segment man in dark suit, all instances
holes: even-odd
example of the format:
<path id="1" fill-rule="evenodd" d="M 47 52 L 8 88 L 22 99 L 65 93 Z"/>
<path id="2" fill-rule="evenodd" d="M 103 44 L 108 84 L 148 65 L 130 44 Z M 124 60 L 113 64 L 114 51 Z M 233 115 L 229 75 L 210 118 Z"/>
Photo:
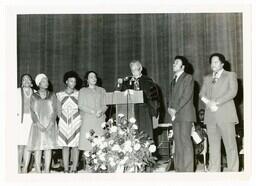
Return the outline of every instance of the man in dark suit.
<path id="1" fill-rule="evenodd" d="M 196 121 L 196 117 L 195 110 L 193 103 L 194 87 L 194 81 L 192 76 L 184 71 L 187 61 L 185 57 L 181 56 L 176 56 L 174 61 L 173 66 L 174 77 L 171 83 L 171 87 L 170 94 L 168 110 L 169 114 L 170 114 L 173 125 L 174 138 L 175 146 L 175 151 L 174 164 L 176 172 L 190 172 L 194 171 L 194 156 L 192 143 L 191 139 L 191 135 L 192 123 Z"/>
<path id="2" fill-rule="evenodd" d="M 237 148 L 236 139 L 235 126 L 238 122 L 238 119 L 234 102 L 233 98 L 234 99 L 237 93 L 238 87 L 237 78 L 235 72 L 229 72 L 224 70 L 223 67 L 225 63 L 225 57 L 221 54 L 215 53 L 211 55 L 209 60 L 213 73 L 208 75 L 204 78 L 203 85 L 200 94 L 201 99 L 206 105 L 204 122 L 206 123 L 209 143 L 209 171 L 216 172 L 220 172 L 221 158 L 221 139 L 223 140 L 226 152 L 228 166 L 226 171 L 238 171 L 239 162 Z"/>
<path id="3" fill-rule="evenodd" d="M 159 101 L 158 90 L 156 86 L 156 85 L 151 78 L 142 74 L 142 70 L 143 68 L 140 62 L 136 60 L 132 60 L 130 64 L 130 68 L 131 70 L 132 76 L 127 78 L 125 81 L 120 81 L 121 85 L 119 89 L 123 91 L 129 89 L 139 90 L 143 91 L 143 95 L 144 103 L 136 104 L 134 105 L 134 109 L 135 117 L 137 121 L 136 123 L 138 126 L 138 130 L 145 132 L 153 141 L 153 122 L 152 120 L 153 116 L 157 117 L 159 113 L 158 109 L 160 104 Z"/>

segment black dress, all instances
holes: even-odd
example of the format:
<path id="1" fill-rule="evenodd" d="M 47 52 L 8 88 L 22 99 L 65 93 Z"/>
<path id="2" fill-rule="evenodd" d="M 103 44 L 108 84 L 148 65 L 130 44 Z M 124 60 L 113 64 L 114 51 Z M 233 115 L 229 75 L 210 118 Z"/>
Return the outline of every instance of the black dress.
<path id="1" fill-rule="evenodd" d="M 146 76 L 143 75 L 137 79 L 133 78 L 129 78 L 128 80 L 124 81 L 121 87 L 122 92 L 123 91 L 127 89 L 142 90 L 143 92 L 144 103 L 139 104 L 135 104 L 134 108 L 135 116 L 137 123 L 139 132 L 140 131 L 144 131 L 152 140 L 153 138 L 153 126 L 152 117 L 154 116 L 158 116 L 159 101 L 158 97 L 158 91 L 156 86 L 152 79 Z"/>

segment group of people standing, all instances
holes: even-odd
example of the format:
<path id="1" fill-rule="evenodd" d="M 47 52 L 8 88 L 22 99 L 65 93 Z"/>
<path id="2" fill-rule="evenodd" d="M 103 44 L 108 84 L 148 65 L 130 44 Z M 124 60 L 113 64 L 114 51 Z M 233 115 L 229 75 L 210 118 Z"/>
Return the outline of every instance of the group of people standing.
<path id="1" fill-rule="evenodd" d="M 86 73 L 84 78 L 86 85 L 78 91 L 75 87 L 79 78 L 77 73 L 73 71 L 68 71 L 64 76 L 65 90 L 55 93 L 48 90 L 49 84 L 48 77 L 44 74 L 39 74 L 35 77 L 35 81 L 38 91 L 33 90 L 32 77 L 28 74 L 24 74 L 21 78 L 21 88 L 18 88 L 17 97 L 18 95 L 18 114 L 19 138 L 18 142 L 19 160 L 19 172 L 27 173 L 31 155 L 31 152 L 34 152 L 35 158 L 35 166 L 36 172 L 41 172 L 43 166 L 46 173 L 50 172 L 50 168 L 53 149 L 62 149 L 62 155 L 64 167 L 64 172 L 77 172 L 77 167 L 79 156 L 79 151 L 86 151 L 91 150 L 91 145 L 88 139 L 86 139 L 86 134 L 92 130 L 99 136 L 103 134 L 103 130 L 100 125 L 106 120 L 105 112 L 108 108 L 105 103 L 105 95 L 106 91 L 104 88 L 97 86 L 98 77 L 96 72 L 90 70 Z M 146 106 L 151 104 L 153 95 L 148 93 L 154 85 L 153 81 L 149 78 L 141 75 L 142 67 L 139 61 L 133 61 L 130 65 L 133 76 L 129 80 L 129 86 L 122 82 L 122 91 L 126 85 L 131 89 L 133 84 L 141 82 L 140 86 L 144 91 L 144 101 L 146 102 L 136 106 L 136 117 L 139 130 L 147 133 L 149 137 L 153 138 L 152 116 L 155 112 L 150 108 L 157 108 L 157 106 Z M 69 159 L 72 159 L 72 165 L 71 170 L 69 170 Z M 42 152 L 44 157 L 44 165 L 42 165 Z M 56 122 L 58 117 L 58 123 Z M 71 154 L 69 152 L 71 148 Z"/>
<path id="2" fill-rule="evenodd" d="M 77 172 L 77 167 L 79 156 L 79 151 L 91 150 L 91 146 L 85 134 L 93 129 L 98 136 L 104 133 L 101 125 L 106 119 L 105 113 L 108 108 L 105 103 L 105 96 L 106 90 L 96 85 L 98 77 L 96 72 L 92 71 L 87 72 L 84 78 L 86 85 L 78 91 L 75 87 L 77 83 L 78 77 L 77 73 L 73 71 L 68 71 L 64 76 L 65 89 L 55 94 L 48 90 L 49 85 L 48 78 L 45 74 L 38 74 L 35 78 L 35 82 L 38 88 L 37 92 L 33 88 L 32 77 L 28 74 L 24 74 L 21 78 L 21 88 L 18 88 L 18 124 L 19 138 L 18 142 L 19 162 L 19 172 L 27 173 L 31 155 L 34 151 L 35 159 L 35 166 L 36 172 L 41 172 L 43 167 L 45 172 L 50 172 L 50 167 L 53 149 L 62 149 L 62 155 L 64 167 L 64 172 Z M 237 91 L 237 81 L 235 73 L 225 71 L 223 67 L 225 60 L 223 55 L 217 53 L 210 56 L 210 63 L 213 74 L 206 76 L 203 83 L 200 94 L 201 100 L 206 104 L 205 119 L 209 141 L 210 156 L 209 167 L 209 171 L 220 171 L 220 148 L 221 138 L 223 139 L 226 151 L 229 171 L 238 171 L 238 156 L 236 144 L 234 124 L 238 123 L 235 107 L 233 99 L 236 95 Z M 173 65 L 174 78 L 170 84 L 170 96 L 168 99 L 168 113 L 170 114 L 173 125 L 175 148 L 175 170 L 181 172 L 194 171 L 194 160 L 192 142 L 190 136 L 193 121 L 196 122 L 195 109 L 193 104 L 194 86 L 194 81 L 192 75 L 185 73 L 186 61 L 183 56 L 176 56 Z M 153 131 L 152 116 L 158 117 L 159 111 L 159 98 L 156 84 L 148 77 L 142 74 L 142 64 L 138 61 L 131 61 L 130 66 L 132 76 L 125 79 L 120 79 L 121 86 L 118 86 L 120 91 L 128 89 L 143 90 L 144 103 L 136 104 L 134 109 L 139 131 L 143 131 L 153 140 Z M 69 161 L 71 155 L 72 163 L 71 171 L 69 169 Z M 41 161 L 42 153 L 44 157 L 44 166 Z M 58 123 L 55 121 L 58 117 Z M 69 152 L 71 147 L 71 154 Z"/>
<path id="3" fill-rule="evenodd" d="M 21 78 L 21 88 L 18 88 L 17 96 L 19 101 L 18 103 L 19 109 L 18 114 L 19 138 L 18 142 L 19 160 L 19 172 L 27 173 L 32 151 L 35 155 L 35 166 L 36 172 L 41 172 L 42 166 L 41 158 L 43 152 L 44 158 L 44 172 L 50 172 L 50 168 L 52 153 L 52 149 L 62 149 L 62 153 L 64 168 L 64 172 L 77 172 L 77 167 L 79 152 L 79 150 L 90 150 L 89 143 L 84 135 L 88 130 L 93 129 L 98 135 L 102 134 L 101 123 L 106 120 L 104 114 L 107 108 L 104 104 L 104 97 L 105 89 L 97 86 L 97 76 L 96 72 L 92 71 L 87 72 L 85 76 L 87 86 L 83 88 L 79 91 L 75 89 L 78 76 L 74 71 L 69 71 L 64 76 L 65 90 L 61 91 L 56 94 L 48 90 L 49 83 L 48 78 L 45 74 L 38 74 L 35 78 L 35 82 L 38 88 L 38 92 L 33 89 L 32 78 L 29 74 L 24 74 Z M 71 150 L 72 165 L 71 170 L 69 170 L 70 148 Z M 21 162 L 23 162 L 23 168 L 21 169 Z M 58 125 L 56 120 L 58 116 Z"/>

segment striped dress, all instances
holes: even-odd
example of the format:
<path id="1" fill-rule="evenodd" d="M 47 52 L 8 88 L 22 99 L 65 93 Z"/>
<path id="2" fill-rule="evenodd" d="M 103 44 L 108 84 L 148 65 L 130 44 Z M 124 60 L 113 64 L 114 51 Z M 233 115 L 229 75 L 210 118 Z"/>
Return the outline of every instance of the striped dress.
<path id="1" fill-rule="evenodd" d="M 59 127 L 57 142 L 60 147 L 77 147 L 78 145 L 80 133 L 81 119 L 80 114 L 78 108 L 78 95 L 79 93 L 76 89 L 73 93 L 69 94 L 64 91 L 59 92 L 55 95 L 57 95 L 57 100 L 58 112 L 59 120 L 58 129 Z"/>

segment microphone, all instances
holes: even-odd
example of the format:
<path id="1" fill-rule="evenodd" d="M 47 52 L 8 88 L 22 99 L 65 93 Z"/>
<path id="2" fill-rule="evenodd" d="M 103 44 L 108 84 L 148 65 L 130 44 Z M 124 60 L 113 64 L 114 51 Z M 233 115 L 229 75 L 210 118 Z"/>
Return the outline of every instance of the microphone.
<path id="1" fill-rule="evenodd" d="M 130 78 L 130 76 L 127 76 L 123 78 L 118 78 L 117 82 L 119 83 L 117 84 L 122 84 L 124 82 L 129 80 Z"/>

